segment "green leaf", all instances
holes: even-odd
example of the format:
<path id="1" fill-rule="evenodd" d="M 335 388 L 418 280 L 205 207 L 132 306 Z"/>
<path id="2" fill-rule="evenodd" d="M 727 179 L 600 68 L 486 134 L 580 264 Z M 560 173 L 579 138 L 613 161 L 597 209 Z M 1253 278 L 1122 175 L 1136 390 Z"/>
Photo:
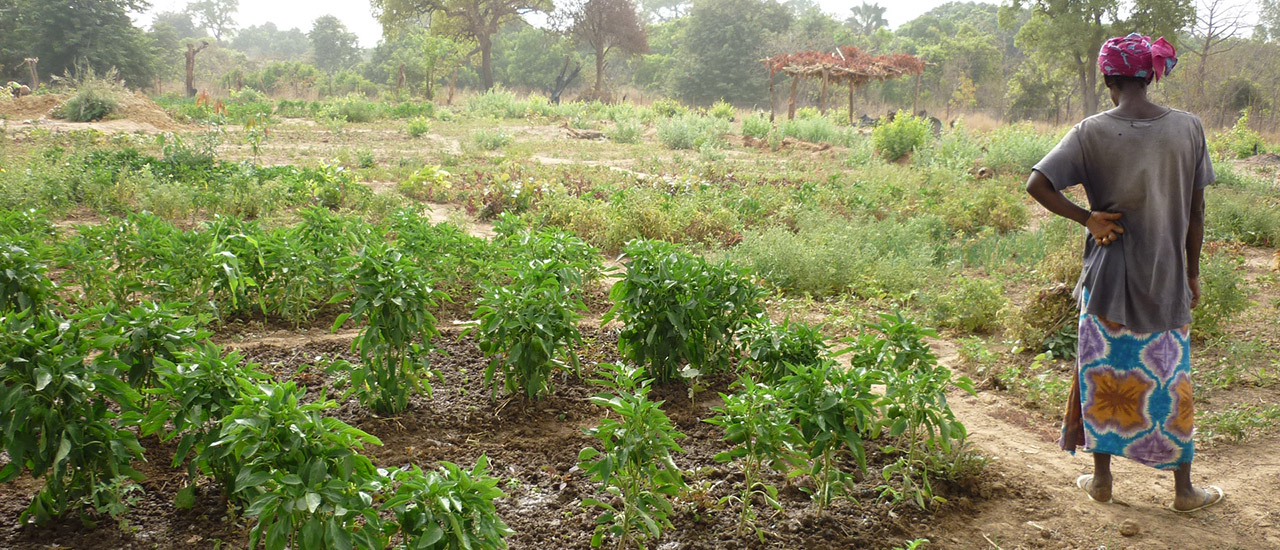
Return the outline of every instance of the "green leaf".
<path id="1" fill-rule="evenodd" d="M 52 381 L 52 376 L 45 368 L 36 368 L 36 378 L 35 391 L 41 391 Z"/>
<path id="2" fill-rule="evenodd" d="M 189 509 L 193 507 L 195 503 L 195 484 L 189 484 L 178 491 L 175 497 L 175 506 L 180 509 Z"/>
<path id="3" fill-rule="evenodd" d="M 322 502 L 322 500 L 319 494 L 312 492 L 308 492 L 305 496 L 305 501 L 308 512 L 314 514 L 315 512 Z"/>

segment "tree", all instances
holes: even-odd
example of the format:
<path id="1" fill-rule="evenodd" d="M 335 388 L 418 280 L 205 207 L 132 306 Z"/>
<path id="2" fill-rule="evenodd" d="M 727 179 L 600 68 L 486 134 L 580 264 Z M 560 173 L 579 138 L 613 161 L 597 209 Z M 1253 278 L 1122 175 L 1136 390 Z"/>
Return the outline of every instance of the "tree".
<path id="1" fill-rule="evenodd" d="M 878 28 L 885 27 L 889 24 L 884 17 L 887 8 L 874 4 L 870 4 L 864 1 L 860 6 L 856 6 L 851 8 L 852 15 L 846 20 L 847 24 L 860 34 L 867 35 L 872 35 Z"/>
<path id="2" fill-rule="evenodd" d="M 1097 113 L 1099 102 L 1099 73 L 1096 66 L 1097 54 L 1103 42 L 1109 35 L 1126 34 L 1136 28 L 1151 36 L 1163 36 L 1176 44 L 1178 34 L 1194 21 L 1194 7 L 1189 0 L 1137 0 L 1122 5 L 1121 0 L 1026 0 L 1032 10 L 1032 17 L 1018 30 L 1016 43 L 1039 63 L 1046 66 L 1069 68 L 1076 76 L 1081 92 L 1081 106 L 1084 117 Z M 1023 0 L 1013 0 L 1012 4 L 1000 7 L 1001 26 L 1008 29 L 1016 12 L 1022 8 Z M 1129 18 L 1120 18 L 1121 13 L 1129 14 Z"/>
<path id="3" fill-rule="evenodd" d="M 224 36 L 230 36 L 234 31 L 235 26 L 234 15 L 238 10 L 238 0 L 195 0 L 188 5 L 186 11 L 193 20 L 202 28 L 206 29 L 218 41 L 222 41 Z"/>
<path id="4" fill-rule="evenodd" d="M 331 74 L 338 71 L 350 68 L 359 61 L 360 53 L 358 45 L 358 37 L 353 33 L 349 32 L 343 23 L 336 17 L 332 15 L 324 15 L 314 21 L 312 30 L 308 35 L 313 50 L 315 66 L 320 69 Z"/>
<path id="5" fill-rule="evenodd" d="M 258 59 L 289 60 L 300 59 L 304 57 L 310 48 L 310 43 L 306 34 L 299 29 L 280 30 L 274 23 L 268 22 L 261 25 L 251 26 L 238 31 L 231 41 L 231 47 L 245 53 L 248 57 Z"/>
<path id="6" fill-rule="evenodd" d="M 1203 105 L 1206 99 L 1205 95 L 1206 71 L 1211 58 L 1231 50 L 1239 43 L 1228 42 L 1245 28 L 1247 12 L 1242 2 L 1230 3 L 1226 0 L 1199 0 L 1196 12 L 1196 21 L 1191 33 L 1193 38 L 1187 49 L 1199 58 L 1196 96 L 1196 100 Z"/>
<path id="7" fill-rule="evenodd" d="M 398 90 L 406 84 L 410 89 L 420 91 L 429 101 L 434 98 L 436 85 L 462 63 L 466 55 L 474 46 L 468 43 L 457 41 L 449 37 L 432 34 L 424 28 L 411 28 L 387 39 L 374 51 L 373 64 L 376 68 L 374 78 L 382 78 Z"/>
<path id="8" fill-rule="evenodd" d="M 676 92 L 687 101 L 706 104 L 722 99 L 731 102 L 744 103 L 761 102 L 765 96 L 766 73 L 760 60 L 763 56 L 763 46 L 774 36 L 787 30 L 791 24 L 791 14 L 785 7 L 772 0 L 698 0 L 693 6 L 677 57 L 682 65 L 676 71 Z"/>
<path id="9" fill-rule="evenodd" d="M 151 27 L 154 31 L 159 25 L 167 25 L 175 34 L 178 40 L 184 40 L 190 38 L 200 38 L 205 36 L 204 32 L 195 25 L 190 12 L 182 12 L 170 11 L 158 13 L 152 23 Z"/>
<path id="10" fill-rule="evenodd" d="M 673 21 L 684 17 L 688 12 L 691 3 L 690 0 L 639 0 L 639 6 L 641 15 L 644 20 L 649 23 L 659 23 Z"/>
<path id="11" fill-rule="evenodd" d="M 636 55 L 648 52 L 648 40 L 635 7 L 631 0 L 584 0 L 569 9 L 567 17 L 571 21 L 570 32 L 579 42 L 585 44 L 594 53 L 596 73 L 595 91 L 597 98 L 604 94 L 603 83 L 606 58 L 610 53 L 616 50 L 628 55 Z"/>
<path id="12" fill-rule="evenodd" d="M 493 37 L 505 24 L 529 13 L 550 11 L 552 7 L 551 0 L 371 0 L 374 14 L 384 26 L 384 34 L 393 34 L 397 28 L 430 16 L 433 30 L 437 28 L 444 34 L 475 41 L 481 54 L 481 70 L 482 84 L 485 90 L 491 89 L 494 83 L 492 61 Z M 436 21 L 435 15 L 442 15 L 444 20 Z"/>
<path id="13" fill-rule="evenodd" d="M 508 87 L 523 87 L 553 91 L 558 73 L 563 66 L 567 55 L 572 66 L 581 67 L 581 55 L 570 39 L 563 34 L 534 27 L 521 19 L 508 24 L 494 39 L 494 63 L 495 80 Z"/>
<path id="14" fill-rule="evenodd" d="M 195 63 L 196 56 L 210 44 L 206 41 L 201 41 L 200 45 L 196 46 L 193 40 L 186 43 L 185 62 L 185 92 L 187 97 L 194 97 L 197 93 L 194 83 Z"/>
<path id="15" fill-rule="evenodd" d="M 1255 30 L 1255 34 L 1262 40 L 1280 41 L 1280 0 L 1260 0 L 1259 5 L 1259 22 Z"/>
<path id="16" fill-rule="evenodd" d="M 6 70 L 25 75 L 25 68 L 22 64 L 25 58 L 38 58 L 41 73 L 57 75 L 75 71 L 80 64 L 103 74 L 114 66 L 126 84 L 135 88 L 152 83 L 156 64 L 155 50 L 151 38 L 139 28 L 134 26 L 129 13 L 142 10 L 147 6 L 139 0 L 0 0 L 0 28 L 9 32 L 0 34 L 0 63 Z"/>

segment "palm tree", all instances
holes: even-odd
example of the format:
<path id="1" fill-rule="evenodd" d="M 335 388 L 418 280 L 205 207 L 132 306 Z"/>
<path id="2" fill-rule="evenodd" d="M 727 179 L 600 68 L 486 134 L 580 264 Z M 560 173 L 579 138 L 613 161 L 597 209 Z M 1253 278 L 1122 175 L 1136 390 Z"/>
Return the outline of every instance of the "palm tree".
<path id="1" fill-rule="evenodd" d="M 847 24 L 860 34 L 869 35 L 873 33 L 880 28 L 888 25 L 888 21 L 883 17 L 887 9 L 876 4 L 870 4 L 864 1 L 861 5 L 851 8 L 852 16 L 846 20 Z"/>

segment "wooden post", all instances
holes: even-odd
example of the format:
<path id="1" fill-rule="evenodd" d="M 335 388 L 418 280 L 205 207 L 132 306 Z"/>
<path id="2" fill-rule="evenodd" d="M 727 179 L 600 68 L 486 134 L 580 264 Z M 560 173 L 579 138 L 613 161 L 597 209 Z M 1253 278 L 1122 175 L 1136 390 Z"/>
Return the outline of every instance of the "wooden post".
<path id="1" fill-rule="evenodd" d="M 912 115 L 915 116 L 919 111 L 918 104 L 920 87 L 922 71 L 916 74 L 915 85 L 915 89 L 914 93 Z"/>
<path id="2" fill-rule="evenodd" d="M 849 82 L 848 99 L 848 112 L 849 122 L 851 126 L 855 124 L 854 113 L 854 82 L 851 78 Z"/>
<path id="3" fill-rule="evenodd" d="M 826 111 L 828 86 L 829 80 L 829 75 L 825 67 L 822 71 L 822 83 L 819 101 L 819 109 L 821 113 L 825 115 Z"/>
<path id="4" fill-rule="evenodd" d="M 39 86 L 38 72 L 37 71 L 38 58 L 25 58 L 24 63 L 28 66 L 31 82 L 31 89 L 33 92 L 37 90 Z"/>
<path id="5" fill-rule="evenodd" d="M 208 46 L 208 42 L 202 42 L 198 49 L 193 43 L 189 41 L 186 45 L 187 49 L 185 53 L 185 92 L 187 98 L 195 97 L 197 91 L 194 86 L 194 65 L 196 55 Z"/>
<path id="6" fill-rule="evenodd" d="M 792 75 L 792 82 L 789 99 L 788 116 L 788 120 L 793 120 L 796 112 L 796 103 L 797 87 L 800 75 L 797 73 Z"/>
<path id="7" fill-rule="evenodd" d="M 770 123 L 774 122 L 775 114 L 775 106 L 776 102 L 775 85 L 776 73 L 774 73 L 772 69 L 770 69 L 769 86 L 770 110 Z"/>

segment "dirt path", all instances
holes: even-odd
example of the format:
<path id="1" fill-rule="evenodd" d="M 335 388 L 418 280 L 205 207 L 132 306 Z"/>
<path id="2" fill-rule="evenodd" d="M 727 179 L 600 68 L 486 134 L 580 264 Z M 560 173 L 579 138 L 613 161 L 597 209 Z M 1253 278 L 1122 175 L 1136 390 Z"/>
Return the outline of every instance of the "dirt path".
<path id="1" fill-rule="evenodd" d="M 1280 494 L 1280 456 L 1276 452 L 1280 437 L 1270 436 L 1244 444 L 1216 446 L 1197 455 L 1192 478 L 1198 483 L 1218 485 L 1227 493 L 1226 502 L 1203 511 L 1187 515 L 1175 514 L 1166 508 L 1174 493 L 1172 476 L 1124 459 L 1113 461 L 1115 504 L 1092 503 L 1074 484 L 1076 476 L 1092 471 L 1092 460 L 1088 453 L 1068 454 L 1056 448 L 1056 427 L 1032 424 L 1024 409 L 989 391 L 973 396 L 956 391 L 951 400 L 952 410 L 968 429 L 973 446 L 991 461 L 989 469 L 997 480 L 992 492 L 1007 496 L 982 502 L 978 516 L 972 523 L 946 526 L 949 540 L 932 541 L 942 548 L 1122 548 L 1145 549 L 1186 548 L 1220 549 L 1243 548 L 1280 548 L 1280 506 L 1275 505 L 1275 495 Z M 933 343 L 943 365 L 956 361 L 955 346 L 947 341 Z M 1121 527 L 1128 519 L 1136 523 L 1140 531 L 1129 538 L 1121 534 Z"/>

